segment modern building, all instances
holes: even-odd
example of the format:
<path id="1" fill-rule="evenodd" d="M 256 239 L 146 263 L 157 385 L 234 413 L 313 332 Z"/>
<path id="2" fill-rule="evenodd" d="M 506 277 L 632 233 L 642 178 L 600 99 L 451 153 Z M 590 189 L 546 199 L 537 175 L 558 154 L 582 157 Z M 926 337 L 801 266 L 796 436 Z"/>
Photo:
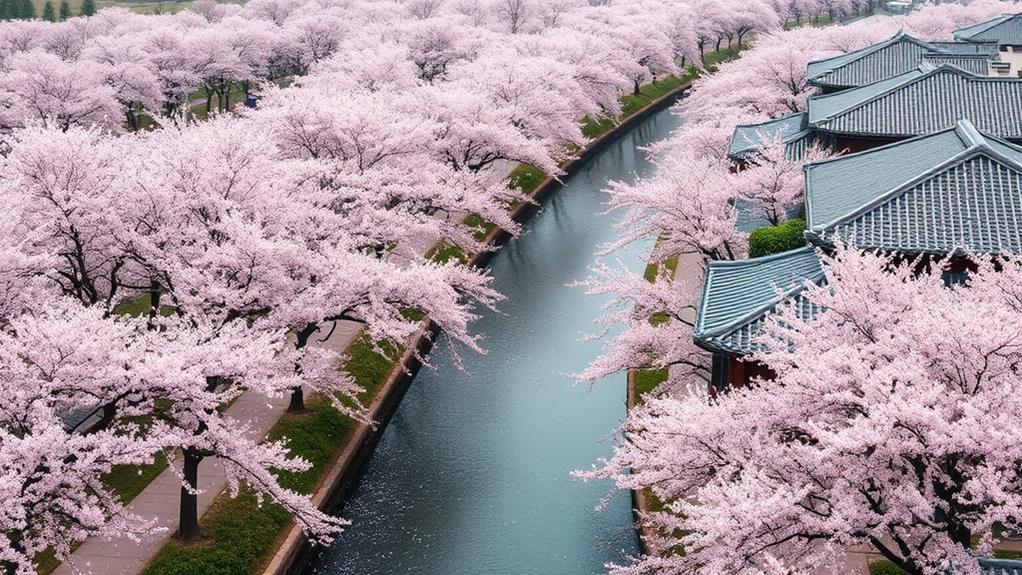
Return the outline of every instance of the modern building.
<path id="1" fill-rule="evenodd" d="M 1007 14 L 974 25 L 956 30 L 953 35 L 958 41 L 974 43 L 996 43 L 999 48 L 999 61 L 994 64 L 992 73 L 996 75 L 1022 77 L 1022 14 Z"/>

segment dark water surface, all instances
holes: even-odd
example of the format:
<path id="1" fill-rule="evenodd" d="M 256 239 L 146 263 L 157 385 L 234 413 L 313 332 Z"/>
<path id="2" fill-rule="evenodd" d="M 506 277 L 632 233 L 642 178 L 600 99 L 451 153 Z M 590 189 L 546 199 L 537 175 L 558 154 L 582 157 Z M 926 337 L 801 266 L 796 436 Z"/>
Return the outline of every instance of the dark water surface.
<path id="1" fill-rule="evenodd" d="M 603 564 L 637 552 L 628 496 L 619 493 L 602 512 L 594 509 L 611 488 L 608 482 L 583 483 L 569 477 L 572 469 L 585 468 L 611 452 L 611 432 L 625 416 L 625 376 L 614 377 L 591 388 L 576 385 L 565 375 L 578 372 L 599 354 L 600 342 L 580 341 L 580 335 L 596 331 L 592 323 L 606 299 L 588 296 L 568 283 L 585 278 L 599 246 L 616 238 L 613 218 L 602 214 L 607 196 L 601 191 L 609 180 L 630 180 L 653 170 L 638 148 L 667 136 L 681 121 L 666 110 L 651 117 L 593 158 L 527 222 L 522 238 L 509 242 L 491 262 L 494 287 L 506 296 L 498 314 L 486 313 L 474 326 L 485 338 L 486 355 L 463 353 L 465 371 L 458 371 L 442 341 L 429 358 L 435 369 L 421 369 L 343 508 L 334 511 L 354 523 L 328 548 L 317 551 L 305 574 L 384 575 L 409 573 L 435 575 L 586 575 L 603 572 Z M 615 257 L 639 271 L 649 246 L 637 246 Z"/>

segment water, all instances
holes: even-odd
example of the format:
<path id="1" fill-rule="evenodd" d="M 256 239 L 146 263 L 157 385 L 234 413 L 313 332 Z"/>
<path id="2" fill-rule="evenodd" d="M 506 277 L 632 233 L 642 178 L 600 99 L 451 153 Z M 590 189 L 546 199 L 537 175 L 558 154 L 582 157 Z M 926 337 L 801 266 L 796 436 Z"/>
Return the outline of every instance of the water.
<path id="1" fill-rule="evenodd" d="M 429 358 L 435 369 L 424 368 L 413 383 L 343 508 L 335 511 L 354 523 L 331 547 L 319 551 L 303 573 L 341 575 L 427 574 L 432 575 L 586 575 L 604 572 L 603 565 L 638 552 L 628 495 L 617 494 L 603 511 L 594 509 L 612 488 L 608 482 L 583 483 L 570 477 L 572 469 L 585 468 L 612 451 L 611 432 L 625 416 L 625 375 L 589 387 L 576 385 L 566 375 L 580 371 L 600 352 L 600 342 L 579 340 L 583 334 L 592 333 L 604 299 L 589 296 L 567 284 L 586 277 L 598 247 L 616 238 L 613 216 L 604 215 L 606 195 L 601 191 L 609 180 L 630 180 L 653 170 L 638 147 L 666 137 L 681 121 L 666 111 L 652 116 L 589 161 L 527 224 L 521 237 L 508 243 L 490 263 L 495 287 L 507 297 L 496 314 L 487 312 L 474 327 L 486 336 L 487 355 L 463 354 L 465 371 L 459 371 L 442 341 Z M 648 246 L 635 246 L 615 257 L 633 269 L 641 270 Z"/>

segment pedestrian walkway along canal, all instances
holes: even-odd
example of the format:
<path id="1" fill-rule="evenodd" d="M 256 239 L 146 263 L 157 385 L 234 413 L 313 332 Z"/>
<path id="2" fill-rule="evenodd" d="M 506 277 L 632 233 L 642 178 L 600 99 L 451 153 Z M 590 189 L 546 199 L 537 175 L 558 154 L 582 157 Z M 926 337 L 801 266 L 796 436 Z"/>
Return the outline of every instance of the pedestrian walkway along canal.
<path id="1" fill-rule="evenodd" d="M 612 487 L 608 482 L 582 483 L 569 476 L 573 469 L 584 468 L 612 452 L 611 432 L 625 416 L 625 375 L 592 386 L 576 385 L 566 375 L 578 372 L 599 354 L 601 342 L 579 340 L 583 334 L 593 333 L 605 299 L 585 295 L 582 289 L 566 285 L 586 277 L 598 247 L 616 238 L 615 215 L 605 215 L 605 185 L 612 180 L 631 180 L 654 169 L 639 148 L 667 136 L 681 121 L 667 110 L 653 115 L 596 155 L 525 225 L 523 236 L 506 244 L 490 263 L 495 288 L 506 296 L 499 313 L 484 313 L 474 328 L 485 335 L 486 355 L 463 352 L 464 371 L 458 370 L 442 340 L 429 358 L 435 369 L 422 368 L 390 423 L 339 514 L 353 523 L 329 548 L 317 550 L 304 574 L 384 575 L 399 574 L 457 575 L 585 575 L 604 572 L 603 564 L 638 552 L 627 494 L 617 494 L 603 512 L 593 509 Z M 615 256 L 634 270 L 642 270 L 649 245 L 635 247 Z"/>

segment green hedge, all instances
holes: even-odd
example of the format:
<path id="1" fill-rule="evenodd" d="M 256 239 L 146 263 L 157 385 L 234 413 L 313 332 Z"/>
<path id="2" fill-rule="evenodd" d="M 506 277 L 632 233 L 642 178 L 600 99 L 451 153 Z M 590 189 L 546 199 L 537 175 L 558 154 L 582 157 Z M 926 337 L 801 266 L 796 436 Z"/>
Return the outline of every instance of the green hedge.
<path id="1" fill-rule="evenodd" d="M 906 575 L 905 571 L 898 567 L 892 562 L 886 559 L 884 560 L 875 561 L 869 563 L 869 575 Z"/>
<path id="2" fill-rule="evenodd" d="M 804 246 L 806 242 L 804 238 L 805 222 L 801 219 L 791 219 L 774 226 L 768 226 L 757 229 L 749 234 L 749 257 L 759 257 L 784 252 Z"/>

